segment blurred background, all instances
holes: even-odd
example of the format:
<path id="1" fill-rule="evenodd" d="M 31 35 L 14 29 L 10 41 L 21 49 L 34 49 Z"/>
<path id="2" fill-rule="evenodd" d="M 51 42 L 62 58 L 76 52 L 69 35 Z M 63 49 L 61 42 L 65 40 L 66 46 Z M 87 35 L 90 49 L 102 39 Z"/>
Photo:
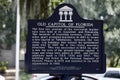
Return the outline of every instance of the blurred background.
<path id="1" fill-rule="evenodd" d="M 19 51 L 20 57 L 20 80 L 30 80 L 28 79 L 32 76 L 29 74 L 24 73 L 24 57 L 26 50 L 26 44 L 27 26 L 27 20 L 30 19 L 46 19 L 51 16 L 55 9 L 59 4 L 65 3 L 69 3 L 73 5 L 77 10 L 79 14 L 82 18 L 87 19 L 94 20 L 92 19 L 104 20 L 104 27 L 105 45 L 105 53 L 107 56 L 107 62 L 106 66 L 109 67 L 120 68 L 120 0 L 20 0 L 20 31 L 21 29 L 20 36 L 20 53 Z M 14 79 L 15 65 L 15 50 L 16 28 L 16 0 L 0 0 L 0 75 L 4 76 L 6 79 L 7 80 L 16 80 Z"/>

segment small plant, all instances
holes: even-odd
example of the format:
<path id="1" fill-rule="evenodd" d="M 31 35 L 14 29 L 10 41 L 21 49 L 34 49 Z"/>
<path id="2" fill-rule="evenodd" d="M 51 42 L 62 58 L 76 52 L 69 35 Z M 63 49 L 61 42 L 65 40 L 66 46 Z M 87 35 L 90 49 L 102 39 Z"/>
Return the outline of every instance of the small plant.
<path id="1" fill-rule="evenodd" d="M 5 73 L 8 67 L 8 61 L 0 61 L 0 73 Z"/>

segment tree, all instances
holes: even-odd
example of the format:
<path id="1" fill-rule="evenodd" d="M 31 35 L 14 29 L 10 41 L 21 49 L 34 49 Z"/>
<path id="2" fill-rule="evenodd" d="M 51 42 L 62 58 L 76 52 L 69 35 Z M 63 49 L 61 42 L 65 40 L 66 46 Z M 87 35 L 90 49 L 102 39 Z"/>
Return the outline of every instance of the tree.
<path id="1" fill-rule="evenodd" d="M 12 6 L 13 2 L 8 0 L 0 0 L 0 14 L 1 12 L 0 17 L 0 37 L 1 35 L 0 40 L 0 49 L 10 49 L 13 43 L 15 43 L 15 32 L 16 34 L 15 27 L 16 23 L 14 22 L 16 21 L 15 18 L 16 20 L 15 11 Z"/>
<path id="2" fill-rule="evenodd" d="M 119 21 L 120 17 L 120 0 L 66 0 L 67 3 L 73 4 L 76 8 L 80 16 L 86 19 L 86 18 L 89 19 L 97 19 L 101 20 L 100 19 L 104 20 L 104 24 L 105 40 L 106 40 L 105 43 L 105 52 L 107 55 L 107 57 L 110 61 L 110 65 L 108 66 L 114 67 L 112 66 L 116 67 L 118 65 L 120 56 L 119 45 L 120 43 L 118 38 L 120 35 L 119 35 L 116 33 L 115 33 L 117 29 L 120 29 L 120 19 Z M 118 36 L 116 38 L 114 37 L 113 37 L 106 39 L 108 37 L 108 33 L 115 34 L 112 36 L 116 35 Z"/>
<path id="3" fill-rule="evenodd" d="M 22 44 L 21 42 L 22 45 L 20 46 L 24 47 L 26 46 L 25 42 L 26 43 L 27 27 L 27 20 L 32 19 L 47 19 L 53 12 L 57 5 L 62 4 L 60 3 L 64 2 L 64 0 L 20 0 L 20 9 L 21 23 L 21 40 Z"/>
<path id="4" fill-rule="evenodd" d="M 119 21 L 120 15 L 120 0 L 67 0 L 65 1 L 75 6 L 80 16 L 84 18 L 91 19 L 100 19 L 104 20 L 105 24 L 108 26 L 107 29 L 108 30 L 110 31 L 116 27 L 116 28 L 120 28 L 120 19 Z"/>
<path id="5" fill-rule="evenodd" d="M 107 56 L 110 60 L 110 62 L 109 66 L 112 67 L 117 67 L 119 63 L 120 57 L 120 29 L 114 29 L 113 31 L 107 32 L 105 36 L 106 36 L 106 41 L 105 39 L 106 43 L 106 48 L 105 46 L 106 50 Z"/>

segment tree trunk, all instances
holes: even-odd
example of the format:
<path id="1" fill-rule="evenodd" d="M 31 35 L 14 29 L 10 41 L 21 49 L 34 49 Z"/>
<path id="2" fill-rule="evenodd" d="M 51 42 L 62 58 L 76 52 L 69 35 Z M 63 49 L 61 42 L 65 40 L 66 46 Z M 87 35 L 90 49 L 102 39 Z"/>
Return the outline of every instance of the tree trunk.
<path id="1" fill-rule="evenodd" d="M 26 11 L 27 19 L 44 19 L 48 18 L 49 14 L 49 4 L 50 0 L 35 0 L 37 1 L 33 0 L 26 0 Z"/>
<path id="2" fill-rule="evenodd" d="M 110 67 L 117 67 L 119 63 L 120 57 L 116 58 L 117 57 L 112 57 L 110 60 L 109 68 Z"/>
<path id="3" fill-rule="evenodd" d="M 114 61 L 115 57 L 112 57 L 110 60 L 109 68 L 110 67 L 114 67 Z"/>
<path id="4" fill-rule="evenodd" d="M 26 31 L 27 33 L 27 21 L 30 19 L 44 19 L 48 18 L 50 12 L 49 11 L 49 1 L 51 0 L 20 0 L 20 14 L 21 18 L 20 16 L 21 19 L 20 24 L 21 22 L 20 26 L 21 24 L 21 38 L 24 43 L 26 39 L 26 33 L 27 35 Z M 24 44 L 23 46 L 25 46 Z"/>
<path id="5" fill-rule="evenodd" d="M 120 57 L 118 57 L 115 61 L 114 67 L 117 67 L 119 63 Z"/>

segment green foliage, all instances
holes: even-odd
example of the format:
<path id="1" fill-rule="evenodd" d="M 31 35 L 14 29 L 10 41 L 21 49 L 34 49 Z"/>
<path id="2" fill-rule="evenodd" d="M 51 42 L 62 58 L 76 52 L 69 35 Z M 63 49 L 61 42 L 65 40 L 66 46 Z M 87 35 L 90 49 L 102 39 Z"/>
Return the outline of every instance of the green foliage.
<path id="1" fill-rule="evenodd" d="M 0 73 L 5 73 L 7 69 L 8 65 L 8 61 L 1 61 L 0 64 Z"/>
<path id="2" fill-rule="evenodd" d="M 30 19 L 46 19 L 51 16 L 54 11 L 56 7 L 57 6 L 65 1 L 66 0 L 37 0 L 33 1 L 35 0 L 29 1 L 29 0 L 25 2 L 23 1 L 24 2 L 20 2 L 21 9 L 20 7 L 21 15 L 21 42 L 25 43 L 26 42 L 27 28 L 27 20 Z M 26 44 L 23 44 L 22 47 L 25 47 Z M 25 5 L 23 4 L 27 4 L 26 3 L 30 5 Z M 26 9 L 23 7 L 26 6 Z M 24 11 L 27 13 L 22 12 Z M 36 7 L 37 5 L 37 9 Z"/>
<path id="3" fill-rule="evenodd" d="M 4 66 L 8 67 L 8 61 L 1 61 L 0 63 L 0 67 Z"/>
<path id="4" fill-rule="evenodd" d="M 106 37 L 105 40 L 106 45 L 105 48 L 107 56 L 110 60 L 110 65 L 108 66 L 113 67 L 117 67 L 120 59 L 120 29 L 118 29 L 114 28 L 112 31 L 106 32 L 105 37 Z"/>
<path id="5" fill-rule="evenodd" d="M 9 0 L 0 0 L 0 6 L 2 6 L 4 10 L 8 10 L 9 8 L 9 2 L 10 4 Z"/>
<path id="6" fill-rule="evenodd" d="M 31 76 L 31 74 L 27 74 L 23 71 L 20 71 L 20 75 L 19 80 L 30 80 Z"/>
<path id="7" fill-rule="evenodd" d="M 74 5 L 76 8 L 80 16 L 84 18 L 91 19 L 101 19 L 105 21 L 103 22 L 107 23 L 105 24 L 109 26 L 107 30 L 108 31 L 110 31 L 115 28 L 120 28 L 120 19 L 119 21 L 120 17 L 120 0 L 66 0 L 66 2 L 67 2 Z"/>
<path id="8" fill-rule="evenodd" d="M 106 53 L 108 58 L 110 61 L 110 66 L 112 66 L 116 67 L 118 65 L 120 57 L 120 0 L 65 0 L 66 2 L 71 4 L 75 6 L 80 16 L 84 18 L 91 19 L 99 19 L 104 20 L 104 24 L 105 38 L 105 53 Z"/>
<path id="9" fill-rule="evenodd" d="M 57 6 L 65 1 L 63 0 L 52 0 L 52 7 L 51 5 L 53 12 L 56 7 Z"/>
<path id="10" fill-rule="evenodd" d="M 110 32 L 106 32 L 106 52 L 108 55 L 109 58 L 109 55 L 113 55 L 111 54 L 119 56 L 120 56 L 120 29 L 115 30 L 117 29 L 114 29 L 114 30 Z M 117 54 L 115 54 L 115 53 L 116 53 Z"/>
<path id="11" fill-rule="evenodd" d="M 10 49 L 13 43 L 15 43 L 15 38 L 16 28 L 15 30 L 16 25 L 15 27 L 16 24 L 15 21 L 16 23 L 15 18 L 15 13 L 13 11 L 12 6 L 12 2 L 9 2 L 9 0 L 0 0 L 0 14 L 1 12 L 0 17 L 0 36 L 3 36 L 0 38 L 0 42 L 1 46 L 0 44 L 0 49 Z"/>

